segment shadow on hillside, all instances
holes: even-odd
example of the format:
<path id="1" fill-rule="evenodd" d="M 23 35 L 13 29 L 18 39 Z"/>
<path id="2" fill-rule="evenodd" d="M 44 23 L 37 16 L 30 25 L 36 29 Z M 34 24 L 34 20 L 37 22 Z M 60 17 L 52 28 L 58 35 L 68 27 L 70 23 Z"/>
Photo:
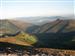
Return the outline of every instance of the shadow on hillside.
<path id="1" fill-rule="evenodd" d="M 73 32 L 61 33 L 42 33 L 32 34 L 34 35 L 38 38 L 38 42 L 35 44 L 34 45 L 34 46 L 39 48 L 39 47 L 52 48 L 58 48 L 71 49 L 75 49 L 75 41 L 71 41 L 74 40 L 75 40 L 75 31 L 71 31 Z"/>
<path id="2" fill-rule="evenodd" d="M 37 43 L 33 44 L 34 47 L 39 48 L 55 48 L 68 49 L 75 49 L 75 41 L 71 41 L 74 40 L 75 40 L 75 31 L 71 31 L 73 32 L 61 33 L 43 33 L 31 34 L 34 35 L 37 37 L 38 41 Z M 15 49 L 19 49 L 26 48 L 24 49 L 29 48 L 29 46 L 25 46 L 13 44 L 8 43 L 4 42 L 0 42 L 0 48 L 3 47 L 3 48 L 10 47 Z"/>
<path id="3" fill-rule="evenodd" d="M 41 26 L 34 25 L 27 28 L 28 29 L 24 32 L 30 33 L 34 33 L 33 32 L 39 33 L 41 29 L 44 29 L 43 28 L 43 26 L 48 25 L 49 25 L 48 29 L 43 32 L 47 32 L 46 31 L 51 29 L 60 23 L 61 21 L 57 22 L 56 24 L 52 25 L 48 24 L 48 23 Z M 42 28 L 40 29 L 38 28 Z M 37 30 L 37 31 L 36 32 L 36 30 Z"/>
<path id="4" fill-rule="evenodd" d="M 14 50 L 21 50 L 30 48 L 30 46 L 26 46 L 14 44 L 9 43 L 5 42 L 0 42 L 0 48 L 1 48 L 5 49 L 9 47 L 13 49 Z"/>
<path id="5" fill-rule="evenodd" d="M 64 29 L 64 28 L 68 26 L 68 21 L 65 22 L 67 23 L 63 23 L 65 24 L 61 27 L 60 28 L 56 33 L 51 33 L 53 32 L 45 33 L 47 32 L 46 31 L 50 30 L 49 31 L 54 27 L 58 25 L 61 21 L 58 21 L 60 22 L 56 22 L 58 23 L 48 27 L 50 28 L 48 29 L 44 32 L 43 33 L 39 33 L 39 29 L 38 31 L 37 28 L 38 30 L 38 26 L 35 27 L 35 26 L 30 27 L 26 30 L 28 31 L 24 31 L 30 34 L 32 34 L 36 36 L 38 40 L 39 41 L 35 44 L 33 45 L 36 47 L 40 47 L 53 48 L 61 48 L 64 49 L 62 48 L 67 49 L 75 49 L 75 45 L 74 41 L 71 40 L 75 39 L 75 31 L 70 32 L 66 32 L 62 33 L 62 32 Z M 43 27 L 41 30 L 40 28 L 40 31 L 42 31 Z M 35 31 L 35 30 L 37 30 L 36 33 Z M 34 31 L 35 33 L 33 33 Z M 50 25 L 50 24 L 49 23 L 49 25 Z"/>

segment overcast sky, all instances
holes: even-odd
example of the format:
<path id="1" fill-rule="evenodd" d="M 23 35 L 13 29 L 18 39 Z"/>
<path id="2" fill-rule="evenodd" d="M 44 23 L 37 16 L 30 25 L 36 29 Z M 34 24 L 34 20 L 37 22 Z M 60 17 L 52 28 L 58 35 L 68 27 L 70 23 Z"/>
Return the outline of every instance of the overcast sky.
<path id="1" fill-rule="evenodd" d="M 73 15 L 74 13 L 74 0 L 0 0 L 0 17 L 1 19 L 8 18 L 22 17 L 36 16 L 56 16 L 69 15 Z"/>

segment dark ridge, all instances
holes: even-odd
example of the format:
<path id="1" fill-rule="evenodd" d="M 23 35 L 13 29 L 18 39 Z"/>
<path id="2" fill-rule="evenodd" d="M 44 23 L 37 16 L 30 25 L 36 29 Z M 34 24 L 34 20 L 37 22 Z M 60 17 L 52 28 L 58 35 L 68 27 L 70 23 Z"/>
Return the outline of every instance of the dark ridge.
<path id="1" fill-rule="evenodd" d="M 17 49 L 24 49 L 25 48 L 26 49 L 31 47 L 32 48 L 31 46 L 25 46 L 21 45 L 13 44 L 6 42 L 0 42 L 0 48 L 5 48 L 10 47 L 16 50 Z"/>
<path id="2" fill-rule="evenodd" d="M 46 48 L 54 48 L 67 49 L 74 49 L 75 51 L 75 42 L 72 42 L 73 39 L 75 39 L 74 36 L 75 38 L 75 31 L 71 32 L 65 33 L 42 33 L 32 34 L 35 35 L 38 39 L 39 41 L 35 44 L 34 45 L 34 46 L 39 48 L 39 47 L 43 48 L 41 47 Z"/>

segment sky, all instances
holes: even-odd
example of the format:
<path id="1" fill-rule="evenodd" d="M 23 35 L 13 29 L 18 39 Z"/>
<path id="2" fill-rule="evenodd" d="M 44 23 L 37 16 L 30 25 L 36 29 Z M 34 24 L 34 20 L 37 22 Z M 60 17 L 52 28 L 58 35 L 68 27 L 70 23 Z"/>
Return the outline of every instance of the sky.
<path id="1" fill-rule="evenodd" d="M 41 16 L 61 16 L 70 15 L 74 15 L 75 10 L 74 12 L 75 5 L 74 7 L 75 3 L 74 5 L 75 1 L 73 0 L 0 0 L 0 19 L 10 18 L 8 19 L 12 18 L 19 17 L 28 17 Z"/>

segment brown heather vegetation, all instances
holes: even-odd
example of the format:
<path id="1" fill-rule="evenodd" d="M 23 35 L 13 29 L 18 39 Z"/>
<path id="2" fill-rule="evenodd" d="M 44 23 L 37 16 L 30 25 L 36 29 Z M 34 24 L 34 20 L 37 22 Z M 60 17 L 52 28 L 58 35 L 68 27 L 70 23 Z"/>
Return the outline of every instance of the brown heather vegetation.
<path id="1" fill-rule="evenodd" d="M 6 36 L 2 38 L 0 38 L 0 42 L 7 42 L 8 43 L 21 45 L 28 46 L 32 46 L 32 44 L 36 43 L 37 40 L 36 37 L 23 32 L 15 36 L 9 36 L 11 37 L 7 36 Z"/>
<path id="2" fill-rule="evenodd" d="M 50 54 L 60 54 L 60 56 L 65 56 L 63 54 L 75 56 L 75 50 L 69 50 L 61 49 L 57 49 L 45 48 L 36 48 L 37 51 L 38 49 L 38 51 Z"/>
<path id="3" fill-rule="evenodd" d="M 0 42 L 5 42 L 15 44 L 22 45 L 31 46 L 29 43 L 21 41 L 19 41 L 15 38 L 13 37 L 10 37 L 6 38 L 0 38 Z"/>

